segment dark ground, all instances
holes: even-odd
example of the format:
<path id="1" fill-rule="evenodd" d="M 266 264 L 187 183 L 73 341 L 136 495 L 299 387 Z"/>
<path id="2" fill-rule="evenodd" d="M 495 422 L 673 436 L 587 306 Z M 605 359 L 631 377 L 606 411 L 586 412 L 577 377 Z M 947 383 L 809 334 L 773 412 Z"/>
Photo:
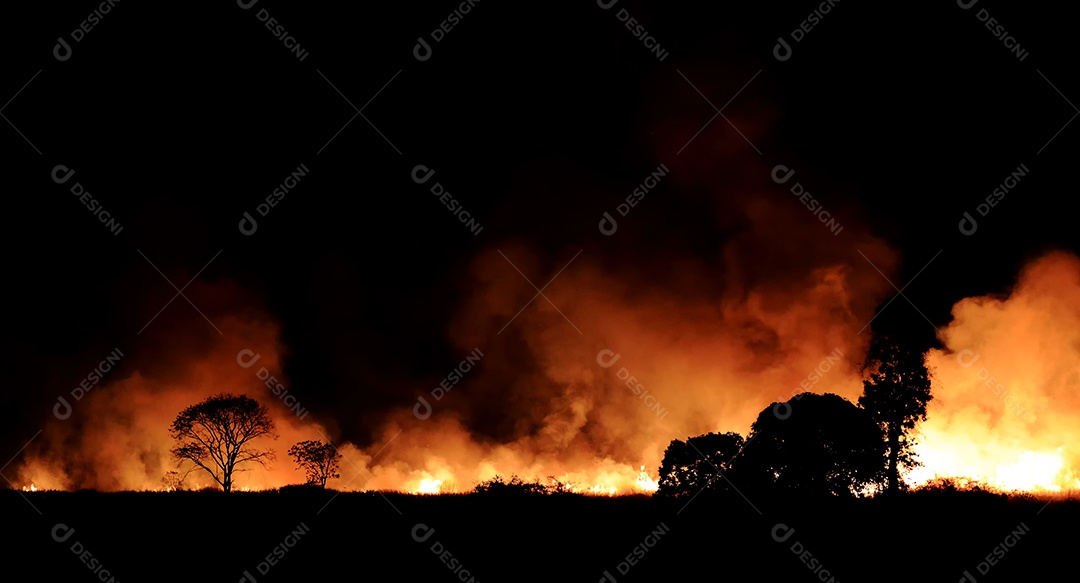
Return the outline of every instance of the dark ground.
<path id="1" fill-rule="evenodd" d="M 244 581 L 245 570 L 257 581 L 340 580 L 475 581 L 604 581 L 606 570 L 615 581 L 830 581 L 1000 581 L 1036 581 L 1070 567 L 1080 504 L 968 492 L 910 493 L 891 500 L 774 501 L 752 506 L 737 495 L 700 496 L 682 510 L 686 502 L 640 496 L 612 498 L 565 495 L 506 496 L 480 495 L 409 496 L 396 494 L 312 492 L 222 494 L 213 492 L 148 493 L 44 492 L 26 494 L 41 516 L 15 492 L 1 491 L 7 569 L 51 574 L 50 580 L 79 581 L 108 580 L 101 570 L 96 575 L 71 549 L 77 543 L 99 560 L 117 581 Z M 628 569 L 620 564 L 656 530 L 648 551 Z M 259 563 L 288 541 L 292 547 L 263 574 Z M 51 532 L 59 522 L 76 530 L 64 543 L 55 541 Z M 779 523 L 796 529 L 784 543 L 773 540 L 772 530 Z M 997 547 L 1006 550 L 984 576 L 978 567 Z M 416 542 L 411 534 L 418 523 L 436 530 L 425 542 Z M 448 551 L 462 566 L 454 572 L 431 548 Z M 810 552 L 801 560 L 792 548 Z"/>

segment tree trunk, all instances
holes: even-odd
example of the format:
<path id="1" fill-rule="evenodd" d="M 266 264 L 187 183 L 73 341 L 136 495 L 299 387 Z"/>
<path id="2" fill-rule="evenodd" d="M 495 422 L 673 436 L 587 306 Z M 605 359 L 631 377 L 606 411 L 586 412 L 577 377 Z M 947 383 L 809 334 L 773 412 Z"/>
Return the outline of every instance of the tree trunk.
<path id="1" fill-rule="evenodd" d="M 888 431 L 888 440 L 889 458 L 888 462 L 887 487 L 888 492 L 894 493 L 899 491 L 898 460 L 899 454 L 900 428 L 894 424 L 890 424 Z"/>

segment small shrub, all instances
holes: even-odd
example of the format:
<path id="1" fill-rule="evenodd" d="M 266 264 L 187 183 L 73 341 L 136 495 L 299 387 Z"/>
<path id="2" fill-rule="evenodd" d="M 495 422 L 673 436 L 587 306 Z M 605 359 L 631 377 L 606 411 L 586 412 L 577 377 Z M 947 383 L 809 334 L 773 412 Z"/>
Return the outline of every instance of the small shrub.
<path id="1" fill-rule="evenodd" d="M 548 488 L 537 481 L 531 482 L 525 482 L 516 475 L 512 475 L 508 481 L 498 475 L 491 479 L 477 484 L 474 488 L 474 492 L 491 495 L 519 495 L 544 494 L 548 492 Z"/>

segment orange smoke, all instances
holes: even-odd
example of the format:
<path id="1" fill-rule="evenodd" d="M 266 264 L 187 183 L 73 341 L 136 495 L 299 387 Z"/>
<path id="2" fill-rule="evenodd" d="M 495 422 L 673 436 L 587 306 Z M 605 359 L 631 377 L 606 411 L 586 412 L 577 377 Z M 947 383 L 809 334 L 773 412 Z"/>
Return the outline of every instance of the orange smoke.
<path id="1" fill-rule="evenodd" d="M 911 479 L 919 483 L 936 475 L 969 477 L 1001 489 L 1060 491 L 1080 487 L 1078 468 L 1080 461 L 1080 430 L 1077 421 L 1080 399 L 1076 389 L 1080 384 L 1080 259 L 1070 253 L 1054 252 L 1033 261 L 1023 269 L 1014 288 L 1004 297 L 984 296 L 964 299 L 953 306 L 953 321 L 938 333 L 946 349 L 929 351 L 927 362 L 936 375 L 927 421 L 920 427 L 924 436 L 917 450 L 925 466 L 912 473 Z"/>
<path id="2" fill-rule="evenodd" d="M 431 379 L 405 388 L 430 406 L 430 417 L 418 419 L 412 403 L 392 413 L 375 447 L 366 449 L 365 464 L 383 443 L 390 443 L 372 462 L 370 487 L 415 490 L 468 490 L 479 481 L 515 474 L 527 480 L 556 480 L 590 492 L 631 492 L 655 490 L 656 472 L 669 441 L 718 430 L 746 432 L 756 415 L 769 404 L 805 390 L 838 393 L 854 401 L 862 391 L 859 369 L 869 336 L 859 333 L 890 286 L 858 253 L 859 249 L 889 273 L 896 267 L 893 252 L 852 224 L 838 239 L 799 206 L 778 195 L 751 204 L 748 213 L 769 217 L 727 244 L 712 263 L 679 258 L 662 264 L 646 257 L 605 258 L 602 250 L 587 248 L 572 263 L 576 249 L 549 258 L 526 242 L 512 241 L 478 255 L 463 287 L 466 300 L 448 330 L 460 359 L 480 349 L 484 356 L 446 391 L 435 390 L 443 379 Z M 541 286 L 567 263 L 571 263 L 527 308 L 518 313 L 537 292 L 522 274 Z M 769 272 L 745 257 L 766 256 L 784 268 Z"/>
<path id="3" fill-rule="evenodd" d="M 280 325 L 271 316 L 250 308 L 249 296 L 234 285 L 194 283 L 187 293 L 221 329 L 220 335 L 178 300 L 125 350 L 125 361 L 72 407 L 70 419 L 49 418 L 42 435 L 27 448 L 16 475 L 23 485 L 39 488 L 156 489 L 173 465 L 168 427 L 180 410 L 218 392 L 246 393 L 270 407 L 278 426 L 277 460 L 268 471 L 256 466 L 236 477 L 236 489 L 276 487 L 305 480 L 284 453 L 296 441 L 331 437 L 320 423 L 375 437 L 370 443 L 342 445 L 341 477 L 327 486 L 347 490 L 389 489 L 429 493 L 471 490 L 477 482 L 514 475 L 597 493 L 650 491 L 668 442 L 710 432 L 746 432 L 763 407 L 805 391 L 835 393 L 854 402 L 863 390 L 860 372 L 876 307 L 895 291 L 881 273 L 893 278 L 900 258 L 865 226 L 844 199 L 852 195 L 812 171 L 816 164 L 778 150 L 770 136 L 781 112 L 760 89 L 766 81 L 751 70 L 712 62 L 680 68 L 679 90 L 646 94 L 648 127 L 655 128 L 653 159 L 641 164 L 638 177 L 582 197 L 583 201 L 607 200 L 587 222 L 568 218 L 551 229 L 577 232 L 585 243 L 555 250 L 517 239 L 496 241 L 473 257 L 450 296 L 461 299 L 445 329 L 456 359 L 438 377 L 384 380 L 396 405 L 381 411 L 330 411 L 301 418 L 259 378 L 263 367 L 304 405 L 304 387 L 293 388 L 284 376 Z M 975 477 L 1003 487 L 1056 489 L 1077 486 L 1076 412 L 1080 404 L 1080 259 L 1054 253 L 1027 266 L 1008 298 L 974 297 L 955 304 L 954 321 L 940 331 L 945 350 L 930 351 L 927 361 L 936 374 L 933 397 L 918 452 L 926 466 L 910 476 L 917 483 L 940 473 Z M 658 166 L 664 169 L 660 182 L 635 199 L 633 190 Z M 605 211 L 618 213 L 618 229 L 596 229 Z M 591 175 L 549 186 L 604 183 Z M 721 120 L 712 108 L 738 96 Z M 188 486 L 210 486 L 211 478 L 195 473 Z M 374 431 L 357 426 L 357 419 L 378 419 Z M 147 307 L 145 319 L 159 309 L 166 297 Z M 633 199 L 626 212 L 613 210 Z"/>
<path id="4" fill-rule="evenodd" d="M 249 395 L 270 408 L 280 439 L 264 441 L 257 446 L 273 448 L 278 456 L 268 471 L 256 465 L 235 475 L 236 489 L 257 489 L 304 482 L 304 476 L 285 453 L 291 444 L 306 439 L 320 439 L 325 432 L 309 416 L 304 421 L 268 388 L 257 372 L 263 367 L 282 380 L 278 326 L 263 313 L 235 307 L 248 303 L 243 293 L 230 284 L 207 285 L 193 284 L 187 294 L 204 307 L 234 302 L 227 317 L 207 312 L 221 331 L 220 335 L 180 302 L 168 308 L 177 312 L 165 315 L 148 328 L 151 339 L 139 339 L 161 350 L 149 356 L 136 356 L 138 345 L 122 350 L 135 363 L 123 370 L 124 361 L 106 376 L 106 380 L 76 401 L 68 395 L 72 414 L 64 420 L 50 415 L 41 436 L 31 443 L 14 483 L 43 489 L 160 490 L 165 472 L 177 469 L 168 451 L 175 445 L 167 430 L 180 410 L 216 393 L 229 392 Z M 190 488 L 217 486 L 205 472 L 192 472 L 185 483 Z M 238 362 L 238 354 L 245 349 L 261 355 L 255 366 L 244 368 Z"/>
<path id="5" fill-rule="evenodd" d="M 384 413 L 374 441 L 362 447 L 344 444 L 341 476 L 327 486 L 346 490 L 465 491 L 496 476 L 558 481 L 575 490 L 603 493 L 653 491 L 663 453 L 670 441 L 714 431 L 746 431 L 763 407 L 803 391 L 832 392 L 855 401 L 862 389 L 858 370 L 870 336 L 861 332 L 891 288 L 867 259 L 891 275 L 899 262 L 891 248 L 841 212 L 835 216 L 845 227 L 839 235 L 822 225 L 801 202 L 772 182 L 770 166 L 748 158 L 739 162 L 742 183 L 728 186 L 748 193 L 738 208 L 717 202 L 715 222 L 728 231 L 709 260 L 679 250 L 655 256 L 650 243 L 633 252 L 639 238 L 631 215 L 620 222 L 618 250 L 596 244 L 551 255 L 522 240 L 506 241 L 475 256 L 461 284 L 462 301 L 447 329 L 451 345 L 461 359 L 482 354 L 469 366 L 450 364 L 443 378 L 418 379 L 396 387 L 402 404 Z M 155 322 L 150 330 L 160 334 L 151 348 L 171 364 L 140 361 L 125 378 L 111 378 L 74 406 L 73 422 L 51 420 L 18 474 L 23 483 L 41 488 L 154 489 L 170 468 L 168 427 L 178 411 L 216 392 L 245 392 L 272 407 L 282 437 L 273 445 L 280 457 L 269 471 L 256 467 L 236 478 L 237 489 L 273 487 L 304 481 L 284 452 L 297 441 L 322 437 L 314 414 L 302 421 L 256 377 L 263 365 L 280 379 L 282 354 L 276 322 L 218 297 L 243 294 L 229 286 L 202 286 L 195 304 L 217 304 L 219 335 L 208 328 L 198 344 L 162 333 L 203 325 L 200 321 Z M 680 172 L 701 173 L 698 161 L 669 163 L 676 183 Z M 261 357 L 250 369 L 238 365 L 238 355 L 247 349 Z M 558 277 L 529 305 L 539 287 L 558 272 Z M 430 407 L 430 415 L 417 415 L 421 397 Z M 209 478 L 193 474 L 197 485 L 211 485 Z M 324 421 L 344 424 L 349 415 Z"/>
<path id="6" fill-rule="evenodd" d="M 858 370 L 869 339 L 867 324 L 892 288 L 867 259 L 891 277 L 899 266 L 896 253 L 867 229 L 825 180 L 814 177 L 798 159 L 766 160 L 758 151 L 776 123 L 778 112 L 762 95 L 752 70 L 726 72 L 712 63 L 686 68 L 689 78 L 679 91 L 652 95 L 657 159 L 641 165 L 640 180 L 662 163 L 665 176 L 627 214 L 619 214 L 617 233 L 597 231 L 602 214 L 626 200 L 638 182 L 630 181 L 590 195 L 609 202 L 580 227 L 585 244 L 554 252 L 524 240 L 501 240 L 473 257 L 454 297 L 463 298 L 446 330 L 452 348 L 461 360 L 472 354 L 484 355 L 468 367 L 449 362 L 445 376 L 393 382 L 399 405 L 378 415 L 352 410 L 325 423 L 355 423 L 358 418 L 381 420 L 376 430 L 371 444 L 342 447 L 341 478 L 327 483 L 332 488 L 460 492 L 496 476 L 559 481 L 579 490 L 599 493 L 646 491 L 655 488 L 656 472 L 669 441 L 715 431 L 746 431 L 763 407 L 803 391 L 830 392 L 855 400 L 863 389 Z M 245 392 L 272 406 L 282 434 L 274 448 L 283 453 L 293 441 L 318 438 L 312 418 L 301 422 L 255 378 L 255 370 L 237 366 L 237 353 L 249 348 L 280 378 L 281 350 L 277 327 L 268 316 L 218 317 L 223 334 L 196 351 L 179 339 L 159 338 L 152 350 L 169 357 L 175 366 L 141 368 L 122 380 L 112 378 L 75 406 L 83 424 L 51 422 L 19 476 L 39 486 L 112 489 L 155 487 L 169 468 L 167 426 L 181 408 L 222 390 Z M 288 459 L 279 459 L 269 473 L 257 468 L 238 477 L 237 487 L 275 486 L 303 481 Z M 739 93 L 739 101 L 725 114 L 740 130 L 718 120 L 703 130 L 714 113 L 698 90 L 720 104 Z M 842 229 L 829 229 L 795 192 L 811 191 Z M 777 185 L 774 165 L 781 163 L 798 170 L 791 182 Z M 700 234 L 700 239 L 669 237 L 673 228 Z M 222 290 L 209 288 L 196 303 L 202 306 Z M 559 274 L 539 298 L 535 290 Z M 230 314 L 227 301 L 216 314 Z M 157 322 L 151 330 L 174 328 Z"/>
<path id="7" fill-rule="evenodd" d="M 869 340 L 867 325 L 891 287 L 866 258 L 891 277 L 899 266 L 897 253 L 868 231 L 824 183 L 797 173 L 827 205 L 844 230 L 832 232 L 791 192 L 792 184 L 776 185 L 772 169 L 739 134 L 720 122 L 697 135 L 713 112 L 689 83 L 670 107 L 658 107 L 656 160 L 640 166 L 642 181 L 662 162 L 666 176 L 627 212 L 615 211 L 637 184 L 631 182 L 602 196 L 611 201 L 584 225 L 587 243 L 552 252 L 520 239 L 501 241 L 474 257 L 457 293 L 463 300 L 446 332 L 460 360 L 479 349 L 485 356 L 446 391 L 436 390 L 456 370 L 451 362 L 444 378 L 428 378 L 400 388 L 430 405 L 430 418 L 417 418 L 413 401 L 389 413 L 377 444 L 365 450 L 373 487 L 417 489 L 464 490 L 497 474 L 546 481 L 551 478 L 594 493 L 654 490 L 657 470 L 669 441 L 714 431 L 746 431 L 763 407 L 806 390 L 837 393 L 854 401 L 862 391 L 859 367 Z M 754 112 L 730 114 L 749 140 L 760 144 L 777 116 L 750 88 L 743 103 Z M 727 74 L 705 66 L 690 75 L 702 90 L 722 101 L 738 91 L 754 71 Z M 670 230 L 681 226 L 701 239 L 669 240 Z M 699 209 L 687 225 L 665 224 L 665 218 L 687 221 L 682 204 Z M 610 219 L 597 228 L 604 210 L 617 213 L 617 230 Z M 557 275 L 539 297 L 536 291 Z"/>
<path id="8" fill-rule="evenodd" d="M 401 387 L 417 401 L 389 412 L 376 442 L 365 448 L 342 445 L 341 478 L 328 482 L 330 487 L 351 490 L 388 489 L 418 492 L 468 491 L 478 482 L 500 476 L 561 483 L 574 490 L 603 494 L 652 491 L 664 449 L 671 440 L 718 430 L 745 431 L 762 407 L 804 390 L 829 391 L 855 399 L 861 390 L 857 369 L 868 337 L 858 334 L 889 285 L 854 250 L 861 249 L 887 270 L 896 262 L 885 246 L 867 236 L 848 248 L 818 224 L 782 251 L 791 267 L 774 278 L 729 258 L 710 264 L 683 260 L 673 271 L 617 270 L 583 253 L 534 303 L 513 318 L 536 292 L 514 267 L 540 282 L 569 258 L 546 259 L 526 243 L 512 242 L 476 257 L 466 284 L 472 293 L 449 330 L 463 360 L 476 354 L 437 399 L 431 395 L 440 378 Z M 236 477 L 236 489 L 263 489 L 304 481 L 284 452 L 293 442 L 327 435 L 312 415 L 302 418 L 264 384 L 262 367 L 293 391 L 282 374 L 279 326 L 264 314 L 246 309 L 237 315 L 215 316 L 221 336 L 208 327 L 197 342 L 184 336 L 158 341 L 164 362 L 137 363 L 120 377 L 114 376 L 73 404 L 70 420 L 51 419 L 17 474 L 22 483 L 40 488 L 117 490 L 162 488 L 161 477 L 174 468 L 167 428 L 179 410 L 220 391 L 246 393 L 271 407 L 281 438 L 269 443 L 279 455 L 269 470 L 256 466 Z M 740 257 L 739 245 L 757 245 L 761 234 L 751 231 L 729 244 L 720 257 Z M 773 216 L 778 224 L 806 219 L 799 208 L 777 204 Z M 243 294 L 229 286 L 203 286 L 200 295 Z M 187 487 L 213 486 L 209 476 L 193 472 Z M 430 404 L 430 416 L 416 414 L 421 396 Z M 156 323 L 166 332 L 186 323 Z"/>

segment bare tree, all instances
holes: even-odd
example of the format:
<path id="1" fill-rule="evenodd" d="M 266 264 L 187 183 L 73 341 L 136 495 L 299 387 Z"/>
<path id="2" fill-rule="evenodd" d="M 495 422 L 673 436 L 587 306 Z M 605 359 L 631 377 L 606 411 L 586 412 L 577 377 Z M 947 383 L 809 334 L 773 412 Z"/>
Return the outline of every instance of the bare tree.
<path id="1" fill-rule="evenodd" d="M 314 484 L 324 488 L 328 479 L 341 477 L 338 472 L 341 455 L 332 443 L 324 443 L 313 439 L 296 443 L 287 451 L 295 460 L 298 468 L 305 470 L 307 478 L 309 484 Z"/>
<path id="2" fill-rule="evenodd" d="M 195 465 L 184 474 L 199 469 L 205 470 L 228 493 L 233 488 L 233 474 L 238 465 L 253 461 L 264 466 L 274 458 L 273 451 L 256 449 L 248 443 L 257 438 L 265 436 L 276 439 L 275 425 L 266 406 L 249 397 L 229 394 L 218 394 L 185 409 L 179 413 L 171 426 L 171 434 L 180 444 L 171 451 L 180 465 L 189 460 Z"/>
<path id="3" fill-rule="evenodd" d="M 161 481 L 165 491 L 176 491 L 185 490 L 186 486 L 184 482 L 184 476 L 181 476 L 179 472 L 172 470 L 166 472 Z"/>

